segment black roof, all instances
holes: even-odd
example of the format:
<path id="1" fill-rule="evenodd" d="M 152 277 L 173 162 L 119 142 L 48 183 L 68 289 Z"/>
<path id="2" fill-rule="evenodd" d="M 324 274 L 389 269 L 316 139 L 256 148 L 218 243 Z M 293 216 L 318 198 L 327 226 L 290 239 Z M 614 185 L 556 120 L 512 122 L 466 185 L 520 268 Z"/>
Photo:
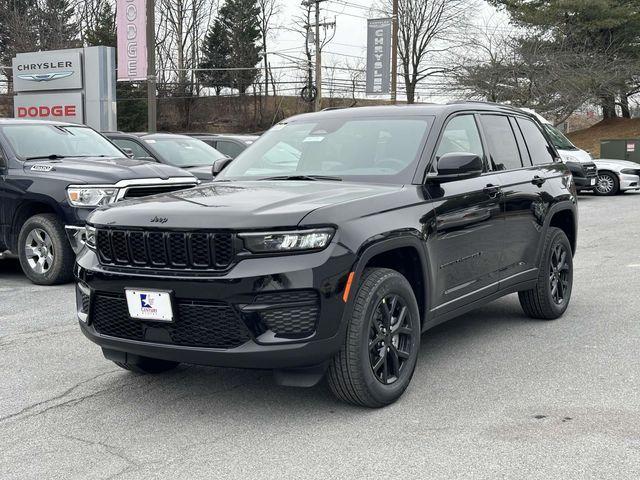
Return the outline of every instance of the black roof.
<path id="1" fill-rule="evenodd" d="M 471 101 L 456 101 L 445 104 L 423 104 L 401 105 L 369 106 L 356 107 L 340 109 L 334 109 L 302 114 L 290 118 L 293 120 L 304 119 L 309 117 L 313 118 L 317 116 L 337 118 L 342 117 L 348 117 L 352 118 L 377 116 L 381 117 L 388 116 L 425 116 L 430 115 L 435 116 L 446 115 L 460 111 L 468 111 L 466 110 L 511 113 L 515 113 L 526 116 L 531 117 L 531 115 L 515 107 L 487 102 Z"/>

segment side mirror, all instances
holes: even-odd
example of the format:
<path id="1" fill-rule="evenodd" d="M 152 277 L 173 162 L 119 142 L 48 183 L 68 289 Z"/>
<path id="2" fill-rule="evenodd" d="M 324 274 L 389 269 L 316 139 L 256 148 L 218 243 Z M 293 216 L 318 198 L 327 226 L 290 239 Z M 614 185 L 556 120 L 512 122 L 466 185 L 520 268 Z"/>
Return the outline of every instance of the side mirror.
<path id="1" fill-rule="evenodd" d="M 130 148 L 121 148 L 121 149 L 128 158 L 134 158 L 134 153 L 132 149 Z"/>
<path id="2" fill-rule="evenodd" d="M 218 175 L 232 160 L 230 157 L 225 157 L 217 160 L 213 163 L 212 170 L 212 174 L 214 177 Z"/>
<path id="3" fill-rule="evenodd" d="M 477 155 L 472 153 L 458 152 L 452 152 L 444 155 L 437 160 L 437 173 L 426 177 L 431 181 L 437 183 L 443 183 L 452 181 L 472 178 L 480 176 L 483 171 L 483 160 Z"/>

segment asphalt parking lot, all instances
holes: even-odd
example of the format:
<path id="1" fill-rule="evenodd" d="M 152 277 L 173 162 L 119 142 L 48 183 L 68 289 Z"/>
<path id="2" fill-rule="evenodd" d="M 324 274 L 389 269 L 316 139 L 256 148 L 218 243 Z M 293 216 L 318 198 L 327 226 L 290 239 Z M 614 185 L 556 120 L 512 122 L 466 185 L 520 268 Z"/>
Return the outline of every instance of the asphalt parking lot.
<path id="1" fill-rule="evenodd" d="M 580 196 L 580 224 L 573 299 L 566 316 L 554 323 L 526 319 L 514 294 L 425 334 L 414 382 L 398 403 L 379 411 L 366 410 L 338 403 L 322 385 L 306 391 L 275 386 L 269 372 L 232 370 L 187 366 L 160 376 L 139 376 L 123 371 L 103 358 L 99 348 L 84 338 L 75 323 L 73 286 L 37 287 L 26 281 L 15 261 L 0 260 L 0 479 L 39 479 L 236 478 L 240 479 L 363 478 L 493 479 L 502 478 L 569 479 L 638 479 L 640 470 L 640 193 L 610 198 Z"/>

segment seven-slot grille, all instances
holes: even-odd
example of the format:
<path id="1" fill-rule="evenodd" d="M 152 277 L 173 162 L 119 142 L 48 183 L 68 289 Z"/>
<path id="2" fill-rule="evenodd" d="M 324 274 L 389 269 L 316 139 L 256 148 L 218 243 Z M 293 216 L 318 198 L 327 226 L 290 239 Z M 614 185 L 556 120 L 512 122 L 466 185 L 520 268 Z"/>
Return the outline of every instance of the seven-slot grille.
<path id="1" fill-rule="evenodd" d="M 224 270 L 230 266 L 234 258 L 234 236 L 229 233 L 197 232 L 153 231 L 107 229 L 98 229 L 96 241 L 97 250 L 101 263 L 109 265 L 149 268 L 188 270 L 194 269 L 209 270 Z"/>
<path id="2" fill-rule="evenodd" d="M 595 164 L 591 163 L 589 164 L 585 164 L 584 167 L 585 172 L 587 177 L 596 177 L 597 175 L 597 168 Z"/>

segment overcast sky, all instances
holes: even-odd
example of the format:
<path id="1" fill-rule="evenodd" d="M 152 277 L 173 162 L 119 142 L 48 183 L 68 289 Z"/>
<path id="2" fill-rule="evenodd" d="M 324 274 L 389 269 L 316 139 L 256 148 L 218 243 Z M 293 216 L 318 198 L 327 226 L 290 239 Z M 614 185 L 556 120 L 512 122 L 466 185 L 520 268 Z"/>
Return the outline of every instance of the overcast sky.
<path id="1" fill-rule="evenodd" d="M 370 16 L 369 12 L 372 2 L 365 0 L 329 0 L 321 3 L 322 21 L 336 21 L 336 29 L 334 39 L 324 48 L 323 65 L 345 64 L 348 60 L 350 66 L 355 66 L 359 60 L 364 65 L 366 49 L 366 19 Z M 281 27 L 277 32 L 277 38 L 272 41 L 268 50 L 274 52 L 301 57 L 303 45 L 302 38 L 299 34 L 286 30 L 295 26 L 294 17 L 302 13 L 300 6 L 302 0 L 281 0 L 282 10 L 279 20 Z M 502 14 L 497 14 L 495 9 L 489 5 L 483 0 L 479 0 L 477 4 L 478 15 L 473 16 L 482 24 L 486 18 L 492 18 L 492 23 L 499 22 L 507 24 L 507 18 Z M 271 56 L 272 65 L 286 63 L 291 64 L 290 60 L 279 57 L 277 59 Z M 424 101 L 434 101 L 442 98 L 420 98 Z"/>

